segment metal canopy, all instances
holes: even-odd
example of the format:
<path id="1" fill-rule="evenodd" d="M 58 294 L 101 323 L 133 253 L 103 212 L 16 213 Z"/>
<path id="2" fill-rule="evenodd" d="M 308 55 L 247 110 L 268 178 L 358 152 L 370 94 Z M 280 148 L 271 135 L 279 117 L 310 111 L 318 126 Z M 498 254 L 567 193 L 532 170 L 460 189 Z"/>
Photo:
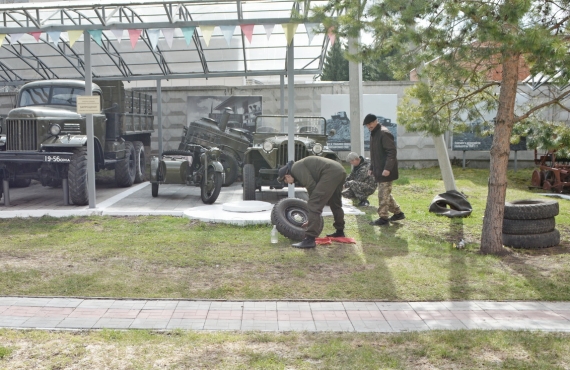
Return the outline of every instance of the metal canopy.
<path id="1" fill-rule="evenodd" d="M 93 80 L 119 80 L 123 81 L 221 77 L 287 75 L 287 41 L 282 24 L 298 23 L 293 40 L 294 49 L 294 74 L 317 74 L 321 71 L 329 40 L 323 33 L 316 34 L 310 43 L 305 24 L 311 4 L 325 2 L 313 1 L 258 0 L 246 1 L 237 0 L 215 1 L 203 0 L 174 2 L 164 1 L 103 1 L 95 5 L 74 1 L 69 2 L 13 4 L 0 6 L 0 34 L 7 35 L 0 50 L 0 85 L 19 85 L 31 80 L 50 79 L 85 79 L 84 40 L 83 35 L 70 47 L 70 36 L 73 31 L 101 31 L 101 44 L 91 42 Z M 240 29 L 242 25 L 254 25 L 251 43 Z M 143 30 L 133 49 L 128 30 Z M 203 31 L 209 26 L 216 26 L 208 44 Z M 164 35 L 163 29 L 173 30 L 172 47 Z M 188 45 L 185 37 L 189 27 L 196 27 Z M 231 33 L 233 25 L 235 29 L 228 45 L 222 29 Z M 152 46 L 152 33 L 159 35 L 156 47 Z M 61 31 L 56 45 L 51 37 Z M 268 38 L 267 31 L 274 25 L 273 34 Z M 122 32 L 122 41 L 115 35 Z"/>

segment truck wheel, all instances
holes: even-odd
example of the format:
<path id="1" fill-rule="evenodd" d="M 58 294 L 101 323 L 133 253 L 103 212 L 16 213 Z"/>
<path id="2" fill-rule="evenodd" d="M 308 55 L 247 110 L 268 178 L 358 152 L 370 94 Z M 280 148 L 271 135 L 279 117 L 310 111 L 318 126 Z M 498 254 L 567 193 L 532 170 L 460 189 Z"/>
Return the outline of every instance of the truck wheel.
<path id="1" fill-rule="evenodd" d="M 22 188 L 29 187 L 31 183 L 31 179 L 14 179 L 9 181 L 9 186 L 12 188 Z"/>
<path id="2" fill-rule="evenodd" d="M 555 229 L 546 233 L 534 234 L 526 234 L 522 235 L 514 234 L 502 234 L 502 244 L 509 247 L 529 249 L 538 248 L 545 248 L 555 246 L 560 243 L 560 235 L 559 230 Z"/>
<path id="3" fill-rule="evenodd" d="M 87 205 L 89 200 L 88 194 L 87 171 L 87 147 L 84 146 L 79 148 L 74 148 L 68 170 L 68 176 L 69 196 L 74 205 Z"/>
<path id="4" fill-rule="evenodd" d="M 256 189 L 255 178 L 255 168 L 253 164 L 246 164 L 243 168 L 243 200 L 256 200 L 255 193 Z"/>
<path id="5" fill-rule="evenodd" d="M 503 219 L 503 226 L 502 230 L 503 234 L 516 234 L 520 235 L 537 234 L 546 233 L 551 231 L 555 229 L 555 220 L 554 216 L 549 218 L 533 220 L 517 220 Z"/>
<path id="6" fill-rule="evenodd" d="M 504 211 L 504 218 L 512 220 L 532 220 L 549 218 L 558 215 L 559 211 L 559 206 L 558 202 L 553 200 L 531 199 L 527 200 L 518 200 L 510 202 L 505 202 Z"/>
<path id="7" fill-rule="evenodd" d="M 160 183 L 153 183 L 151 184 L 152 190 L 152 197 L 156 197 L 158 196 L 159 184 Z"/>
<path id="8" fill-rule="evenodd" d="M 126 156 L 124 160 L 117 162 L 115 169 L 115 178 L 116 182 L 119 187 L 130 187 L 134 182 L 136 173 L 135 158 L 135 150 L 133 144 L 130 142 L 125 142 Z"/>
<path id="9" fill-rule="evenodd" d="M 225 179 L 222 186 L 229 186 L 235 182 L 238 174 L 238 165 L 237 161 L 233 155 L 227 152 L 223 152 L 220 157 L 220 161 L 224 169 L 225 173 Z"/>
<path id="10" fill-rule="evenodd" d="M 292 240 L 297 241 L 303 240 L 305 236 L 305 230 L 302 226 L 308 219 L 309 212 L 307 202 L 301 199 L 293 198 L 286 198 L 279 201 L 273 208 L 271 214 L 271 221 L 279 232 L 286 237 Z M 324 225 L 322 215 L 320 218 L 319 234 L 321 233 Z"/>
<path id="11" fill-rule="evenodd" d="M 207 175 L 202 178 L 201 191 L 201 198 L 204 204 L 213 204 L 218 197 L 222 186 L 222 175 L 220 172 L 216 172 L 213 167 L 209 166 L 208 168 Z"/>
<path id="12" fill-rule="evenodd" d="M 138 141 L 133 142 L 135 153 L 135 178 L 134 183 L 143 183 L 146 179 L 146 161 L 144 145 L 141 141 Z"/>

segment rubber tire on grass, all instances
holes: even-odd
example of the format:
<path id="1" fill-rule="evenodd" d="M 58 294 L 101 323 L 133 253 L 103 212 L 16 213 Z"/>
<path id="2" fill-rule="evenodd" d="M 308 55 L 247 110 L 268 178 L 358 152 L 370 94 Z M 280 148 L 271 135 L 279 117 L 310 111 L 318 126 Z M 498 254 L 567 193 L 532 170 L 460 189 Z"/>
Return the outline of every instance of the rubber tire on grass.
<path id="1" fill-rule="evenodd" d="M 533 220 L 544 219 L 556 216 L 559 212 L 559 206 L 557 201 L 552 200 L 531 199 L 527 200 L 518 200 L 511 202 L 505 202 L 504 213 L 504 219 L 515 220 Z"/>
<path id="2" fill-rule="evenodd" d="M 88 193 L 87 170 L 87 147 L 74 148 L 68 170 L 68 183 L 70 200 L 76 205 L 87 205 L 89 200 Z"/>
<path id="3" fill-rule="evenodd" d="M 238 163 L 235 157 L 231 153 L 223 152 L 220 157 L 220 161 L 224 169 L 225 175 L 223 185 L 224 187 L 232 185 L 236 180 L 238 173 Z"/>
<path id="4" fill-rule="evenodd" d="M 248 200 L 256 200 L 255 191 L 256 191 L 255 180 L 255 168 L 253 164 L 246 164 L 243 168 L 243 200 L 247 201 Z"/>
<path id="5" fill-rule="evenodd" d="M 217 199 L 219 195 L 222 185 L 222 173 L 215 171 L 213 167 L 209 165 L 207 175 L 202 178 L 201 189 L 201 198 L 204 204 L 213 204 Z M 213 187 L 208 190 L 206 188 L 206 180 L 213 182 Z"/>
<path id="6" fill-rule="evenodd" d="M 533 220 L 516 220 L 504 219 L 502 232 L 505 234 L 517 234 L 522 235 L 535 234 L 539 234 L 549 232 L 555 229 L 555 220 L 554 216 L 549 218 Z"/>
<path id="7" fill-rule="evenodd" d="M 116 163 L 115 168 L 115 178 L 116 182 L 119 187 L 130 187 L 134 183 L 136 174 L 135 157 L 135 148 L 131 142 L 125 142 L 126 158 Z"/>
<path id="8" fill-rule="evenodd" d="M 503 245 L 510 247 L 527 249 L 542 248 L 550 247 L 558 245 L 560 242 L 560 235 L 559 230 L 555 229 L 549 232 L 538 234 L 528 234 L 524 235 L 516 234 L 502 234 L 502 241 Z"/>
<path id="9" fill-rule="evenodd" d="M 133 144 L 135 152 L 135 176 L 134 183 L 143 183 L 146 179 L 146 159 L 144 145 L 141 141 L 134 141 Z"/>
<path id="10" fill-rule="evenodd" d="M 271 212 L 271 222 L 282 235 L 294 241 L 300 241 L 304 239 L 306 230 L 300 226 L 307 221 L 309 212 L 307 202 L 303 200 L 295 198 L 285 198 L 276 203 Z M 318 230 L 319 234 L 322 232 L 324 224 L 322 216 L 321 216 Z"/>

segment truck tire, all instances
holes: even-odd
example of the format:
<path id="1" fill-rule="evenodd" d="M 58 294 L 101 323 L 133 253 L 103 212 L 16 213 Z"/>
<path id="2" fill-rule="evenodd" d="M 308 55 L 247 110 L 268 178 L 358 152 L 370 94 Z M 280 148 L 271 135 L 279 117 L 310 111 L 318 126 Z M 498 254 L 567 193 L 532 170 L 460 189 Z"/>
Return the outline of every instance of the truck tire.
<path id="1" fill-rule="evenodd" d="M 135 152 L 135 178 L 134 183 L 143 183 L 146 179 L 146 161 L 144 145 L 141 141 L 134 141 L 133 144 Z"/>
<path id="2" fill-rule="evenodd" d="M 504 219 L 502 232 L 505 234 L 517 234 L 522 235 L 535 234 L 539 234 L 549 232 L 555 229 L 555 220 L 554 216 L 549 218 L 534 220 L 516 220 Z"/>
<path id="3" fill-rule="evenodd" d="M 271 214 L 271 221 L 279 232 L 286 237 L 294 241 L 300 241 L 304 239 L 305 235 L 305 230 L 302 226 L 302 224 L 308 221 L 308 216 L 309 212 L 307 202 L 303 200 L 295 198 L 286 198 L 279 201 L 273 208 Z M 319 235 L 322 231 L 324 225 L 322 215 L 320 218 Z"/>
<path id="4" fill-rule="evenodd" d="M 152 183 L 151 185 L 152 197 L 156 197 L 158 196 L 159 184 L 160 183 Z"/>
<path id="5" fill-rule="evenodd" d="M 89 203 L 87 176 L 87 147 L 84 146 L 74 149 L 68 169 L 68 183 L 70 200 L 76 205 L 85 205 Z"/>
<path id="6" fill-rule="evenodd" d="M 135 150 L 133 144 L 130 142 L 125 142 L 126 156 L 124 160 L 118 162 L 115 166 L 115 178 L 116 182 L 119 187 L 130 187 L 134 183 L 136 171 L 135 160 Z"/>
<path id="7" fill-rule="evenodd" d="M 14 179 L 9 181 L 9 186 L 12 188 L 22 188 L 29 187 L 31 183 L 31 179 L 24 179 L 20 178 L 22 179 Z"/>
<path id="8" fill-rule="evenodd" d="M 220 161 L 224 169 L 225 174 L 225 178 L 222 186 L 229 186 L 235 182 L 238 174 L 238 162 L 232 154 L 227 152 L 223 152 L 220 157 Z"/>
<path id="9" fill-rule="evenodd" d="M 531 199 L 527 200 L 518 200 L 511 202 L 505 202 L 504 213 L 504 218 L 512 220 L 531 220 L 544 219 L 556 216 L 559 212 L 559 206 L 557 201 L 552 200 Z"/>
<path id="10" fill-rule="evenodd" d="M 222 186 L 222 174 L 214 170 L 213 166 L 208 166 L 207 176 L 203 176 L 202 180 L 201 189 L 201 198 L 204 204 L 213 204 L 218 197 Z"/>
<path id="11" fill-rule="evenodd" d="M 554 229 L 554 230 L 545 233 L 537 234 L 526 234 L 522 235 L 518 234 L 502 234 L 502 241 L 503 245 L 516 248 L 532 249 L 535 248 L 543 248 L 555 246 L 560 243 L 560 234 L 558 230 Z"/>
<path id="12" fill-rule="evenodd" d="M 243 200 L 256 200 L 255 193 L 256 189 L 255 178 L 255 168 L 253 164 L 246 164 L 243 168 Z"/>

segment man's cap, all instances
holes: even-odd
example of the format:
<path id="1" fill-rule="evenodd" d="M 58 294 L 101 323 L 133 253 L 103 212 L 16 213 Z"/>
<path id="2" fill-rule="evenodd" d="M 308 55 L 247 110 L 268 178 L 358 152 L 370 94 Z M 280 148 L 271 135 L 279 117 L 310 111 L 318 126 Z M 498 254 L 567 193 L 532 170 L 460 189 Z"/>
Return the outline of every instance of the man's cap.
<path id="1" fill-rule="evenodd" d="M 349 162 L 353 160 L 358 159 L 360 157 L 357 153 L 353 152 L 351 152 L 347 155 L 346 160 Z"/>
<path id="2" fill-rule="evenodd" d="M 363 125 L 366 125 L 373 122 L 377 120 L 377 116 L 376 116 L 373 114 L 367 114 L 365 118 L 364 117 Z"/>
<path id="3" fill-rule="evenodd" d="M 280 168 L 278 172 L 278 176 L 277 181 L 282 182 L 284 181 L 284 176 L 290 173 L 294 161 L 289 161 L 288 163 Z"/>

